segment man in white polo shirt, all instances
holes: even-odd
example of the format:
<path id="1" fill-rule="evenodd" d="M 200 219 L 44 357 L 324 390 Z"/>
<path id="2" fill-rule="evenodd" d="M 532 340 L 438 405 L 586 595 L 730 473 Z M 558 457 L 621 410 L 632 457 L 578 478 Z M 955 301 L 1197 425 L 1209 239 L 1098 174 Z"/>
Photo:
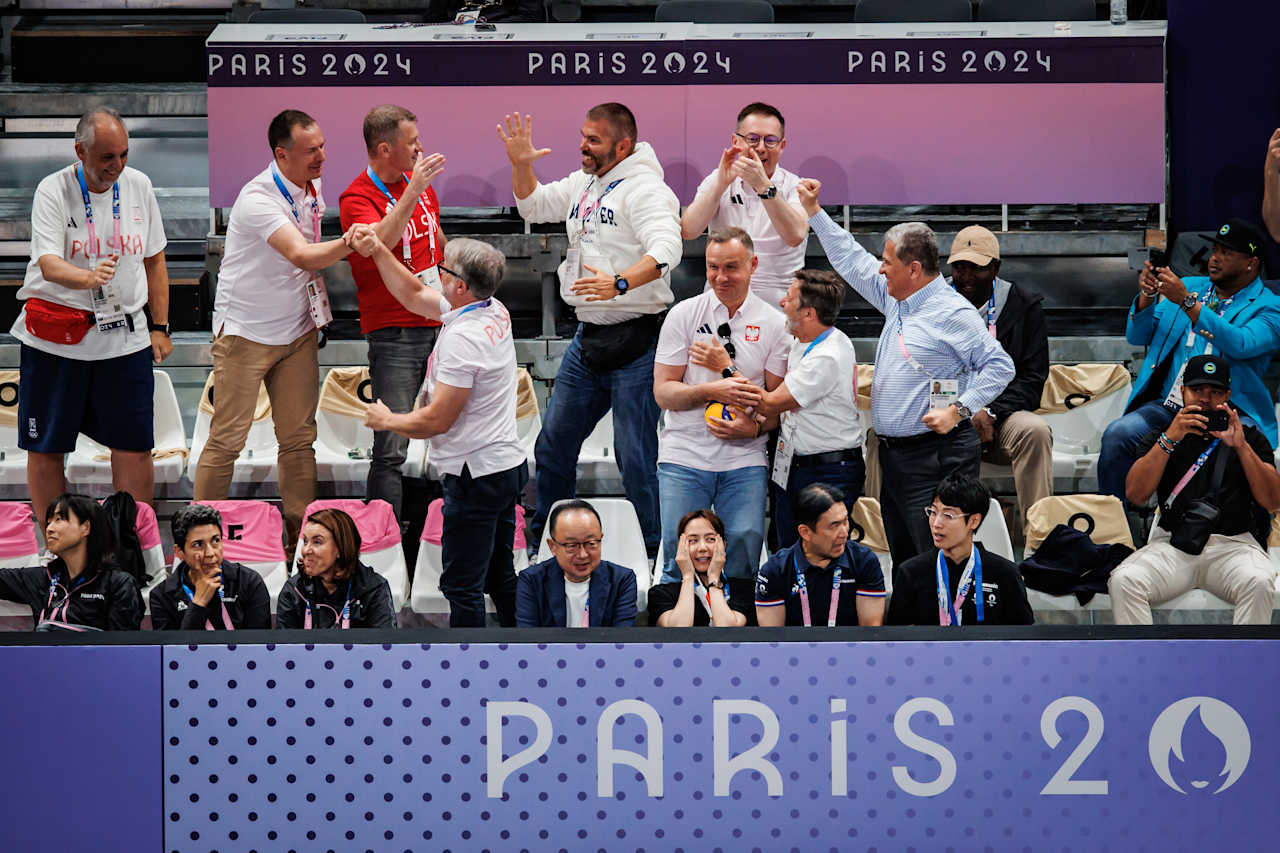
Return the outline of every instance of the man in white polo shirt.
<path id="1" fill-rule="evenodd" d="M 778 165 L 786 146 L 785 122 L 781 113 L 769 104 L 754 102 L 743 108 L 738 115 L 736 128 L 730 139 L 730 147 L 723 151 L 718 167 L 701 182 L 694 199 L 681 216 L 682 237 L 687 240 L 695 239 L 708 228 L 735 226 L 745 230 L 753 241 L 759 263 L 751 284 L 752 290 L 770 306 L 779 306 L 786 293 L 794 271 L 803 267 L 807 243 L 808 219 L 799 203 L 798 190 L 799 177 Z"/>
<path id="2" fill-rule="evenodd" d="M 153 366 L 172 352 L 167 323 L 169 281 L 164 252 L 166 240 L 154 191 L 148 176 L 128 166 L 129 138 L 120 116 L 112 109 L 101 107 L 87 112 L 77 123 L 74 145 L 78 161 L 44 178 L 37 187 L 32 206 L 31 260 L 17 298 L 26 301 L 10 332 L 20 341 L 20 376 L 18 396 L 18 443 L 26 452 L 29 495 L 41 525 L 46 507 L 65 490 L 64 455 L 72 451 L 81 432 L 109 448 L 113 488 L 130 492 L 139 503 L 153 501 Z"/>
<path id="3" fill-rule="evenodd" d="M 251 425 L 261 383 L 266 382 L 279 449 L 277 478 L 286 521 L 286 543 L 296 542 L 305 508 L 315 497 L 316 466 L 313 445 L 316 438 L 315 412 L 318 402 L 318 332 L 331 318 L 320 271 L 351 253 L 343 238 L 320 242 L 320 223 L 325 207 L 319 181 L 325 157 L 323 134 L 313 118 L 299 110 L 285 110 L 273 118 L 267 133 L 274 161 L 242 188 L 231 211 L 215 299 L 212 342 L 214 407 L 209 436 L 198 463 L 193 496 L 198 502 L 227 498 L 237 459 Z"/>
<path id="4" fill-rule="evenodd" d="M 850 510 L 864 490 L 865 468 L 862 452 L 865 431 L 856 404 L 856 359 L 852 343 L 834 324 L 844 297 L 844 282 L 831 271 L 798 270 L 782 304 L 793 339 L 784 381 L 775 389 L 764 394 L 759 410 L 766 415 L 782 414 L 779 441 L 775 454 L 770 487 L 774 495 L 774 523 L 781 548 L 790 547 L 798 538 L 792 507 L 801 489 L 812 483 L 824 483 L 840 490 Z"/>
<path id="5" fill-rule="evenodd" d="M 749 604 L 765 531 L 765 503 L 767 486 L 766 437 L 752 410 L 759 404 L 763 391 L 776 389 L 785 371 L 789 340 L 784 316 L 751 292 L 751 278 L 757 264 L 751 239 L 743 230 L 730 227 L 710 233 L 706 253 L 706 271 L 711 290 L 676 304 L 663 325 L 654 362 L 654 397 L 667 414 L 660 440 L 658 476 L 665 564 L 662 582 L 679 582 L 681 573 L 675 564 L 679 520 L 690 510 L 714 508 L 725 524 L 726 556 L 724 575 L 730 582 L 730 599 Z"/>
<path id="6" fill-rule="evenodd" d="M 506 270 L 503 254 L 489 244 L 466 238 L 450 239 L 439 265 L 443 294 L 424 284 L 411 273 L 368 226 L 357 226 L 352 245 L 363 255 L 371 256 L 389 290 L 407 310 L 444 324 L 429 362 L 420 407 L 408 413 L 393 413 L 380 399 L 369 407 L 365 424 L 375 430 L 389 430 L 409 438 L 428 438 L 430 458 L 443 474 L 444 489 L 441 591 L 450 604 L 450 627 L 484 627 L 486 592 L 493 600 L 502 626 L 516 626 L 516 578 L 513 568 L 515 506 L 528 479 L 527 458 L 515 432 L 516 360 L 509 312 L 494 296 Z"/>

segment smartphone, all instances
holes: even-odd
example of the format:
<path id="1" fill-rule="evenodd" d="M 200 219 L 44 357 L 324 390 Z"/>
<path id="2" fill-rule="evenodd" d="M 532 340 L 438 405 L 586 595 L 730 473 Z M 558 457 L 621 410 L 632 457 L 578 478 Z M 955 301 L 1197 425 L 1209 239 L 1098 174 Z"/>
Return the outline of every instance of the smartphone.
<path id="1" fill-rule="evenodd" d="M 1229 422 L 1229 412 L 1225 409 L 1214 409 L 1205 413 L 1208 421 L 1206 429 L 1209 431 L 1224 431 L 1228 428 Z"/>
<path id="2" fill-rule="evenodd" d="M 1128 261 L 1129 269 L 1133 271 L 1143 271 L 1145 263 L 1150 262 L 1152 269 L 1167 266 L 1167 252 L 1154 247 L 1140 247 L 1128 249 Z"/>

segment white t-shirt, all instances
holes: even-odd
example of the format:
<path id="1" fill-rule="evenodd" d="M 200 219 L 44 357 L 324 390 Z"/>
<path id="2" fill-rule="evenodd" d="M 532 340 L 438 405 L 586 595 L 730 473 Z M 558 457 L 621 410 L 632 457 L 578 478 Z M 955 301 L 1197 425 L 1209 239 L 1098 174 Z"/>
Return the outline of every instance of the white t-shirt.
<path id="1" fill-rule="evenodd" d="M 844 333 L 833 327 L 822 341 L 801 342 L 793 339 L 784 384 L 801 409 L 783 413 L 781 435 L 785 436 L 793 429 L 792 444 L 797 455 L 809 455 L 863 446 L 865 428 L 859 415 L 856 398 L 856 358 L 852 343 Z"/>
<path id="2" fill-rule="evenodd" d="M 720 197 L 717 209 L 709 224 L 710 229 L 732 226 L 742 228 L 751 236 L 759 262 L 751 282 L 752 290 L 771 307 L 781 310 L 780 303 L 793 279 L 793 274 L 804 266 L 807 237 L 796 247 L 788 246 L 775 229 L 764 206 L 764 202 L 750 186 L 743 183 L 741 179 L 735 179 Z M 782 199 L 788 203 L 798 205 L 798 176 L 778 166 L 771 179 Z M 716 177 L 714 172 L 704 179 L 697 189 L 698 196 L 712 189 Z"/>
<path id="3" fill-rule="evenodd" d="M 516 359 L 509 312 L 496 298 L 486 302 L 472 303 L 442 315 L 443 326 L 429 360 L 425 384 L 427 404 L 438 383 L 471 390 L 468 398 L 451 430 L 429 439 L 429 458 L 441 472 L 459 476 L 465 464 L 474 478 L 511 469 L 526 462 L 526 454 L 517 437 L 516 422 Z"/>
<path id="4" fill-rule="evenodd" d="M 583 627 L 583 617 L 587 607 L 589 598 L 590 578 L 580 582 L 571 581 L 566 575 L 564 582 L 566 601 L 566 626 L 570 628 L 578 628 Z"/>
<path id="5" fill-rule="evenodd" d="M 315 327 L 305 289 L 313 274 L 299 269 L 266 242 L 281 227 L 299 228 L 306 242 L 315 242 L 312 207 L 313 199 L 305 190 L 280 175 L 293 200 L 302 222 L 294 218 L 292 209 L 273 179 L 273 169 L 268 167 L 242 187 L 231 211 L 216 291 L 213 322 L 214 334 L 237 335 L 265 345 L 289 344 Z M 315 194 L 314 200 L 321 217 L 325 210 L 320 179 L 311 182 Z"/>
<path id="6" fill-rule="evenodd" d="M 785 375 L 789 338 L 784 314 L 771 308 L 751 292 L 732 318 L 714 292 L 707 292 L 678 303 L 669 313 L 662 327 L 655 358 L 659 364 L 687 367 L 682 381 L 689 386 L 720 380 L 720 374 L 707 368 L 689 364 L 689 347 L 698 340 L 720 341 L 718 330 L 722 323 L 729 323 L 737 368 L 750 381 L 763 387 L 766 371 L 777 376 Z M 725 471 L 766 464 L 766 437 L 747 439 L 721 440 L 712 435 L 704 420 L 704 406 L 685 411 L 666 411 L 665 427 L 660 437 L 659 461 L 707 471 Z"/>
<path id="7" fill-rule="evenodd" d="M 114 252 L 120 254 L 112 282 L 125 310 L 134 318 L 133 332 L 119 329 L 104 333 L 92 328 L 78 344 L 70 345 L 46 341 L 29 333 L 25 325 L 25 309 L 19 313 L 10 334 L 34 349 L 77 360 L 101 360 L 135 353 L 150 346 L 150 338 L 143 310 L 149 296 L 143 259 L 162 253 L 167 243 L 156 198 L 148 176 L 127 166 L 119 178 L 122 249 L 113 244 L 112 191 L 90 193 L 99 252 L 90 250 L 85 210 L 74 163 L 46 177 L 37 185 L 32 208 L 31 260 L 17 298 L 24 300 L 32 297 L 92 312 L 92 291 L 76 290 L 44 280 L 38 261 L 41 256 L 53 255 L 88 270 Z"/>

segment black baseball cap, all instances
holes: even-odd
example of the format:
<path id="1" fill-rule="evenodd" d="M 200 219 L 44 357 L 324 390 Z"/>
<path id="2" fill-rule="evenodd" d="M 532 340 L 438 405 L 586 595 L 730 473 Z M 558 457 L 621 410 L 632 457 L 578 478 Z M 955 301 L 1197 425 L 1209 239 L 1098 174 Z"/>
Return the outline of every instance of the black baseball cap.
<path id="1" fill-rule="evenodd" d="M 1192 387 L 1206 385 L 1214 386 L 1230 390 L 1230 370 L 1229 363 L 1224 359 L 1215 355 L 1197 355 L 1187 361 L 1183 377 L 1183 387 Z"/>
<path id="2" fill-rule="evenodd" d="M 1263 239 L 1260 229 L 1247 220 L 1236 218 L 1232 218 L 1222 225 L 1215 235 L 1211 238 L 1213 242 L 1224 247 L 1244 254 L 1251 257 L 1260 257 L 1263 245 Z"/>

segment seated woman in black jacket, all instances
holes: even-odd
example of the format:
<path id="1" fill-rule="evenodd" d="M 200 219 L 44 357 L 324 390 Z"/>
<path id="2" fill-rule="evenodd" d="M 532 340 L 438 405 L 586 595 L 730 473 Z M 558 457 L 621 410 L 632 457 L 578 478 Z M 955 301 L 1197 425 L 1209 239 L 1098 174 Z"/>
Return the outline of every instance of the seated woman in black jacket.
<path id="1" fill-rule="evenodd" d="M 177 510 L 171 521 L 175 555 L 181 561 L 176 570 L 150 592 L 150 608 L 153 630 L 202 630 L 269 629 L 271 625 L 270 595 L 263 580 L 255 570 L 240 564 L 223 560 L 222 516 L 214 507 L 200 504 L 192 504 Z"/>
<path id="2" fill-rule="evenodd" d="M 31 607 L 37 630 L 138 630 L 144 609 L 134 577 L 115 568 L 115 538 L 106 515 L 94 499 L 83 495 L 63 494 L 51 503 L 46 514 L 46 548 L 55 558 L 46 566 L 0 569 L 0 598 L 26 604 Z"/>
<path id="3" fill-rule="evenodd" d="M 336 509 L 321 509 L 308 516 L 303 527 L 300 554 L 296 564 L 297 572 L 290 576 L 279 596 L 276 614 L 278 628 L 396 628 L 396 622 L 392 596 L 386 579 L 359 561 L 361 538 L 354 521 L 346 513 Z"/>

